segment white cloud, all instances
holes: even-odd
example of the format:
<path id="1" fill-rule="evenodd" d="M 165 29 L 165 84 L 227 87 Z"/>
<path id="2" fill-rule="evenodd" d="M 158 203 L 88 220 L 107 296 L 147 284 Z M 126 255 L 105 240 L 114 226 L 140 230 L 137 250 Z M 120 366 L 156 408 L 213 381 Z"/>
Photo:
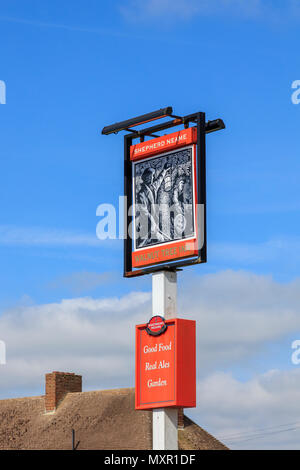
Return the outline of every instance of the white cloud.
<path id="1" fill-rule="evenodd" d="M 287 369 L 294 368 L 291 372 L 270 372 L 259 376 L 254 364 L 251 371 L 253 378 L 244 384 L 228 374 L 214 372 L 238 366 L 243 369 L 246 360 L 254 356 L 263 365 L 266 358 L 262 348 L 267 344 L 278 344 L 288 335 L 298 336 L 300 329 L 300 279 L 287 283 L 277 283 L 271 277 L 261 276 L 245 272 L 226 271 L 221 273 L 192 278 L 187 275 L 179 287 L 179 317 L 197 319 L 197 356 L 199 384 L 198 389 L 199 394 L 197 410 L 188 412 L 203 426 L 220 437 L 235 433 L 249 433 L 260 427 L 274 427 L 296 421 L 300 412 L 297 399 L 300 382 L 300 371 L 290 363 L 292 348 L 287 351 Z M 54 370 L 71 371 L 83 375 L 84 390 L 134 386 L 134 325 L 148 321 L 151 315 L 151 294 L 147 292 L 133 292 L 120 298 L 114 297 L 100 299 L 86 298 L 65 299 L 60 302 L 41 305 L 20 305 L 4 312 L 0 317 L 0 339 L 5 341 L 7 350 L 7 364 L 0 366 L 0 392 L 2 398 L 27 394 L 43 394 L 44 373 Z M 260 439 L 238 443 L 236 439 L 226 442 L 230 445 L 241 446 L 268 445 L 272 442 L 282 446 L 297 446 L 296 437 L 283 432 L 275 434 L 274 441 Z M 275 356 L 274 365 L 278 368 Z"/>
<path id="2" fill-rule="evenodd" d="M 63 300 L 59 303 L 30 306 L 20 306 L 5 312 L 0 318 L 0 339 L 6 342 L 7 354 L 7 364 L 1 368 L 0 375 L 1 396 L 5 396 L 11 392 L 18 396 L 17 390 L 27 388 L 39 390 L 43 385 L 43 378 L 45 373 L 52 370 L 72 371 L 83 374 L 86 387 L 107 388 L 107 384 L 114 378 L 115 386 L 121 386 L 123 378 L 132 382 L 134 370 L 133 352 L 134 344 L 134 325 L 142 322 L 145 318 L 150 317 L 150 293 L 136 292 L 120 298 L 110 298 L 102 299 L 82 298 Z"/>
<path id="3" fill-rule="evenodd" d="M 199 6 L 197 1 L 191 0 L 142 0 L 144 1 L 136 0 L 130 0 L 127 4 L 123 4 L 120 9 L 124 16 L 130 19 L 140 19 L 158 17 L 167 15 L 168 17 L 173 16 L 184 18 L 189 18 L 199 12 Z"/>
<path id="4" fill-rule="evenodd" d="M 84 33 L 95 34 L 103 36 L 122 37 L 127 37 L 128 35 L 120 31 L 102 28 L 92 28 L 73 25 L 62 24 L 45 22 L 41 21 L 30 20 L 23 18 L 0 16 L 0 21 L 12 23 L 20 24 L 42 28 L 58 29 L 63 30 L 74 32 Z"/>
<path id="5" fill-rule="evenodd" d="M 220 373 L 213 374 L 198 383 L 198 403 L 197 410 L 188 412 L 190 416 L 232 449 L 300 449 L 300 403 L 299 399 L 300 377 L 300 368 L 287 372 L 276 370 L 271 370 L 248 381 L 243 383 L 237 380 L 228 374 Z"/>
<path id="6" fill-rule="evenodd" d="M 80 364 L 88 384 L 94 384 L 101 388 L 108 381 L 108 377 L 116 376 L 116 385 L 120 374 L 129 380 L 133 378 L 134 325 L 148 320 L 151 314 L 151 294 L 147 292 L 133 292 L 120 298 L 93 299 L 89 297 L 69 299 L 65 299 L 58 303 L 38 305 L 19 305 L 3 313 L 0 317 L 0 339 L 7 343 L 7 365 L 1 370 L 2 394 L 9 388 L 24 386 L 21 379 L 26 369 L 36 387 L 42 378 L 36 375 L 37 367 L 41 374 L 52 368 L 56 370 L 60 368 L 76 371 Z M 300 333 L 300 279 L 286 284 L 275 282 L 272 278 L 241 272 L 228 271 L 200 277 L 187 278 L 179 287 L 179 316 L 197 320 L 197 333 L 198 369 L 202 376 L 214 370 L 220 370 L 224 367 L 242 366 L 244 360 L 253 358 L 262 353 L 263 348 L 269 344 L 285 342 L 288 335 Z M 287 350 L 288 366 L 292 352 Z M 103 361 L 107 364 L 106 370 L 101 369 Z M 93 369 L 97 362 L 101 370 Z M 126 357 L 127 367 L 122 365 Z M 24 362 L 28 364 L 27 368 L 23 366 Z"/>
<path id="7" fill-rule="evenodd" d="M 47 284 L 48 289 L 64 289 L 70 292 L 74 295 L 80 295 L 81 293 L 89 291 L 108 282 L 113 280 L 116 276 L 111 272 L 100 273 L 94 272 L 83 271 L 81 272 L 75 272 L 68 275 L 59 277 L 52 281 Z"/>
<path id="8" fill-rule="evenodd" d="M 201 277 L 188 278 L 180 287 L 179 300 L 179 312 L 184 312 L 185 316 L 196 319 L 198 327 L 198 353 L 201 370 L 209 370 L 213 367 L 220 369 L 221 366 L 237 363 L 242 363 L 243 359 L 253 357 L 268 344 L 284 342 L 287 336 L 294 333 L 300 334 L 300 278 L 288 283 L 275 282 L 271 277 L 257 275 L 245 272 L 226 271 Z"/>
<path id="9" fill-rule="evenodd" d="M 129 0 L 120 6 L 120 11 L 127 20 L 134 21 L 143 21 L 159 19 L 167 22 L 171 20 L 187 20 L 195 17 L 196 15 L 201 16 L 212 16 L 228 15 L 232 17 L 259 19 L 278 20 L 284 16 L 292 18 L 299 14 L 299 6 L 296 0 L 287 0 L 284 8 L 279 8 L 270 0 Z"/>
<path id="10" fill-rule="evenodd" d="M 13 246 L 91 246 L 89 247 L 97 246 L 108 242 L 112 247 L 113 245 L 111 240 L 100 241 L 96 236 L 96 234 L 89 234 L 49 228 L 33 227 L 20 227 L 8 225 L 0 225 L 0 245 Z"/>
<path id="11" fill-rule="evenodd" d="M 112 250 L 119 250 L 122 244 L 122 240 L 116 239 L 99 240 L 95 234 L 41 227 L 21 227 L 9 225 L 0 225 L 0 246 L 41 247 L 51 247 L 55 248 L 68 247 L 106 248 Z M 218 263 L 222 262 L 237 263 L 241 266 L 252 266 L 258 263 L 267 262 L 282 262 L 283 258 L 286 263 L 295 264 L 300 262 L 300 239 L 296 237 L 292 238 L 282 237 L 258 243 L 226 243 L 214 242 L 209 245 L 209 252 L 212 262 Z M 67 278 L 61 278 L 60 280 L 65 286 L 74 287 L 73 293 L 77 294 L 84 291 L 77 288 L 81 281 L 90 285 L 95 284 L 99 285 L 100 278 L 98 273 L 75 273 Z M 72 257 L 78 257 L 78 259 L 82 259 L 78 253 L 72 253 Z M 84 257 L 90 261 L 94 261 L 94 257 Z M 67 252 L 59 257 L 68 257 Z M 55 281 L 51 285 L 55 288 Z M 44 251 L 43 256 L 47 256 Z"/>
<path id="12" fill-rule="evenodd" d="M 222 243 L 218 242 L 212 243 L 209 248 L 210 252 L 210 256 L 216 260 L 221 261 L 244 263 L 251 265 L 258 263 L 277 261 L 282 264 L 282 260 L 289 261 L 292 263 L 300 262 L 300 239 L 296 237 L 282 237 L 280 238 L 274 238 L 263 242 L 251 243 Z"/>

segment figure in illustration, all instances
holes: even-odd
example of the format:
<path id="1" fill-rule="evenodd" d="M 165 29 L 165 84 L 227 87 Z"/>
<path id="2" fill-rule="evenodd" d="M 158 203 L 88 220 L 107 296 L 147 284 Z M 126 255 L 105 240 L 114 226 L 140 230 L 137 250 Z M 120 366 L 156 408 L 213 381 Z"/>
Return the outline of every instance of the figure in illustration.
<path id="1" fill-rule="evenodd" d="M 162 241 L 171 240 L 168 234 L 163 233 L 159 226 L 158 192 L 163 182 L 170 170 L 170 164 L 166 163 L 160 173 L 156 176 L 156 170 L 151 167 L 145 169 L 141 177 L 142 181 L 141 187 L 137 197 L 138 208 L 140 217 L 139 223 L 141 233 L 146 228 L 147 237 L 144 237 L 144 240 L 140 241 L 139 248 L 154 240 L 164 242 Z"/>

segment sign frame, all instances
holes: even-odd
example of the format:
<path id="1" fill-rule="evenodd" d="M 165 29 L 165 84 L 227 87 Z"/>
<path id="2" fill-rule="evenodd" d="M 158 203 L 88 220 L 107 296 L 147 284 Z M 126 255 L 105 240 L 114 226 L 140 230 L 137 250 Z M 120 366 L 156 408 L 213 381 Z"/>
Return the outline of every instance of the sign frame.
<path id="1" fill-rule="evenodd" d="M 144 275 L 163 270 L 171 270 L 206 262 L 207 258 L 206 200 L 206 141 L 207 125 L 205 121 L 205 113 L 199 112 L 145 129 L 128 134 L 124 136 L 124 244 L 124 264 L 123 277 L 132 277 Z M 198 235 L 198 244 L 192 256 L 176 261 L 168 260 L 146 267 L 135 269 L 132 262 L 133 246 L 133 237 L 131 232 L 129 236 L 129 229 L 133 227 L 133 215 L 131 214 L 133 202 L 133 163 L 131 157 L 131 150 L 134 140 L 139 138 L 143 143 L 145 136 L 159 137 L 153 133 L 184 124 L 184 128 L 188 129 L 191 123 L 197 132 L 196 148 L 195 151 L 197 188 L 196 201 L 197 212 L 196 216 L 197 224 L 196 230 Z"/>

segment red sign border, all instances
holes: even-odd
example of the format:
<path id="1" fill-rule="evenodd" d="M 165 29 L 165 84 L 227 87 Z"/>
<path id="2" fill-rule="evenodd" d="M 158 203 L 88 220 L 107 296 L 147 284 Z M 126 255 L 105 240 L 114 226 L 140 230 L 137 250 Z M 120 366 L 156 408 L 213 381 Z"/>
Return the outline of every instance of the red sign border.
<path id="1" fill-rule="evenodd" d="M 191 146 L 193 150 L 192 159 L 194 178 L 194 215 L 195 237 L 187 239 L 175 240 L 170 242 L 166 242 L 157 246 L 152 246 L 148 248 L 136 250 L 133 249 L 131 255 L 133 268 L 141 268 L 158 264 L 175 261 L 197 256 L 198 254 L 198 246 L 199 234 L 197 206 L 198 194 L 197 195 L 198 188 L 196 154 L 196 143 Z M 170 151 L 169 150 L 165 152 L 160 151 L 155 154 L 149 150 L 148 154 L 134 160 L 143 160 L 149 157 L 157 156 L 166 154 Z M 163 258 L 160 254 L 162 250 L 172 250 L 172 249 L 178 252 L 176 256 Z M 190 147 L 192 143 L 186 144 L 177 144 L 173 143 L 173 150 L 179 148 Z M 189 133 L 190 138 L 193 139 L 197 138 L 197 133 L 194 131 Z M 165 139 L 169 136 L 181 134 L 179 132 L 163 136 L 161 139 Z M 143 256 L 148 257 L 140 262 L 137 261 L 137 255 L 141 260 Z M 187 131 L 197 129 L 193 127 L 185 130 Z M 159 139 L 152 139 L 158 141 Z M 153 142 L 151 140 L 147 142 Z"/>

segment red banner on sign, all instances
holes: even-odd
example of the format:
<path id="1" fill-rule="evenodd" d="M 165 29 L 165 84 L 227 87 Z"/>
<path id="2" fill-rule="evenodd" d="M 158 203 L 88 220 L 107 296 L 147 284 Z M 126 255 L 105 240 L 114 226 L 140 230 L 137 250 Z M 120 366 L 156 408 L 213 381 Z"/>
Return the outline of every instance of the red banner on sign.
<path id="1" fill-rule="evenodd" d="M 196 367 L 195 344 L 195 321 L 178 319 L 166 321 L 167 328 L 164 333 L 158 336 L 152 336 L 147 333 L 147 325 L 140 325 L 136 326 L 136 409 L 150 409 L 162 407 L 196 407 Z"/>
<path id="2" fill-rule="evenodd" d="M 192 127 L 180 131 L 156 138 L 152 139 L 148 141 L 137 144 L 130 147 L 130 159 L 134 161 L 173 150 L 179 148 L 183 147 L 188 145 L 197 143 L 197 127 Z"/>
<path id="3" fill-rule="evenodd" d="M 175 242 L 166 246 L 162 245 L 163 246 L 148 248 L 144 250 L 140 250 L 132 253 L 132 265 L 135 267 L 141 267 L 154 264 L 161 263 L 167 261 L 172 261 L 183 258 L 187 257 L 196 256 L 198 252 L 198 247 L 196 238 L 194 240 Z"/>

